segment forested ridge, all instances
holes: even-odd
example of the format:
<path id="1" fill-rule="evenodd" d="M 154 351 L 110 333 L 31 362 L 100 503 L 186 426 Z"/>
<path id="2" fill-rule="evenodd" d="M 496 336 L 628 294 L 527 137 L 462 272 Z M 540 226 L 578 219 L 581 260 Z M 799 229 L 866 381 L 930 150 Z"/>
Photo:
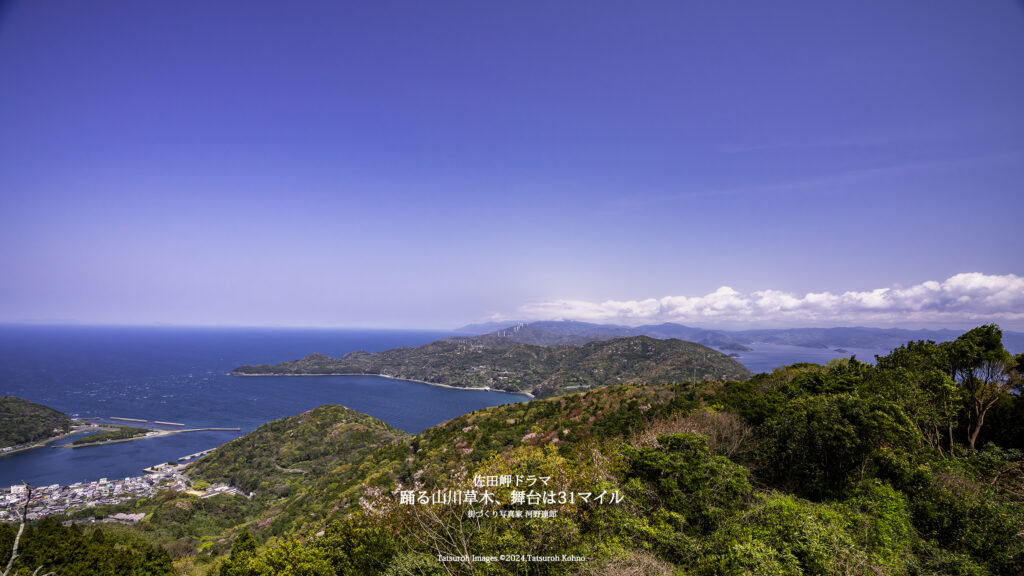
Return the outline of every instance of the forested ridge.
<path id="1" fill-rule="evenodd" d="M 206 499 L 169 492 L 135 506 L 148 517 L 133 530 L 168 549 L 180 573 L 231 576 L 365 574 L 533 574 L 1016 575 L 1024 574 L 1024 404 L 1020 396 L 1024 355 L 1012 356 L 1003 349 L 998 326 L 981 326 L 948 343 L 911 342 L 868 364 L 849 357 L 821 365 L 797 364 L 742 380 L 612 387 L 475 411 L 410 437 L 341 407 L 326 407 L 267 425 L 250 441 L 228 443 L 195 473 L 205 481 L 243 482 L 254 489 L 252 499 L 224 495 Z M 487 508 L 476 504 L 400 504 L 401 493 L 466 490 L 474 477 L 547 478 L 552 492 L 619 495 L 615 505 L 589 502 L 511 505 L 509 488 L 491 488 L 504 504 L 489 509 L 554 510 L 554 518 L 468 518 L 467 511 Z M 462 554 L 586 557 L 582 562 L 459 561 Z"/>
<path id="2" fill-rule="evenodd" d="M 487 387 L 512 392 L 528 392 L 540 397 L 599 386 L 623 384 L 660 384 L 692 380 L 746 379 L 751 374 L 745 367 L 726 355 L 705 346 L 676 339 L 660 340 L 645 336 L 638 336 L 568 345 L 545 346 L 519 343 L 509 338 L 494 334 L 470 338 L 449 338 L 417 347 L 392 349 L 376 353 L 352 352 L 338 359 L 319 354 L 312 354 L 298 360 L 270 365 L 242 366 L 232 372 L 237 375 L 282 375 L 375 374 L 469 388 Z"/>
<path id="3" fill-rule="evenodd" d="M 19 398 L 11 396 L 0 396 L 0 447 L 6 447 L 20 445 L 42 440 L 55 435 L 55 431 L 66 432 L 71 428 L 71 419 L 63 413 L 48 407 Z"/>

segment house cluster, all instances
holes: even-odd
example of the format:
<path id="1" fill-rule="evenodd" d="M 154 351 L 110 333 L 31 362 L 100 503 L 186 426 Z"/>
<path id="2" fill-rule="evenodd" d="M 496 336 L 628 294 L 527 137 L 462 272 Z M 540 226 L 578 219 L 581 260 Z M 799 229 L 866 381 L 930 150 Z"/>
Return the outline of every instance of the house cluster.
<path id="1" fill-rule="evenodd" d="M 56 484 L 32 488 L 32 500 L 28 508 L 27 519 L 34 519 L 71 510 L 119 503 L 138 498 L 151 496 L 158 490 L 188 490 L 188 480 L 176 471 L 152 473 L 139 477 L 131 477 L 112 481 L 105 478 L 90 483 L 77 483 L 67 486 L 63 486 Z M 15 485 L 6 490 L 0 489 L 0 521 L 14 521 L 19 518 L 25 502 L 27 487 L 23 485 Z"/>

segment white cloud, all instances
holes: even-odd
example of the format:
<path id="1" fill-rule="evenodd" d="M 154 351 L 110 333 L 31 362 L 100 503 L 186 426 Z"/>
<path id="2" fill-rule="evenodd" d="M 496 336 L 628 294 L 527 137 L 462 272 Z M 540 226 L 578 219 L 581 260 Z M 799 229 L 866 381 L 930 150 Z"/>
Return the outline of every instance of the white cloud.
<path id="1" fill-rule="evenodd" d="M 827 292 L 799 295 L 769 289 L 743 294 L 726 285 L 704 296 L 668 296 L 657 299 L 594 302 L 578 300 L 558 300 L 526 304 L 510 317 L 527 320 L 574 320 L 604 323 L 638 324 L 656 322 L 674 322 L 704 325 L 799 326 L 871 325 L 960 327 L 992 322 L 1011 329 L 1024 325 L 1024 278 L 1013 275 L 987 275 L 979 273 L 961 273 L 942 281 L 927 281 L 908 287 L 879 288 L 868 291 L 849 291 L 838 294 Z"/>

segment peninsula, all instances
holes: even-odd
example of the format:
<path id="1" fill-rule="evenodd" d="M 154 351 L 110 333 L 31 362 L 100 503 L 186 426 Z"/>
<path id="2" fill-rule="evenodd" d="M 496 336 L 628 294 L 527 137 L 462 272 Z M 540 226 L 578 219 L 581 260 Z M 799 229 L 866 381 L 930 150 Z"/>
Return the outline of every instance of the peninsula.
<path id="1" fill-rule="evenodd" d="M 746 380 L 751 374 L 744 366 L 722 353 L 702 345 L 675 339 L 660 340 L 645 336 L 640 336 L 588 342 L 580 345 L 560 345 L 546 346 L 520 343 L 499 334 L 489 334 L 484 336 L 448 338 L 417 347 L 392 349 L 376 353 L 357 351 L 336 359 L 322 354 L 311 354 L 301 359 L 272 365 L 241 366 L 231 373 L 240 376 L 297 375 L 344 375 L 357 374 L 378 375 L 470 389 L 487 389 L 531 394 L 539 398 L 608 385 L 633 384 L 657 384 L 712 380 Z"/>
<path id="2" fill-rule="evenodd" d="M 5 454 L 12 453 L 44 444 L 71 431 L 73 422 L 66 414 L 49 407 L 11 396 L 0 396 L 0 453 Z"/>

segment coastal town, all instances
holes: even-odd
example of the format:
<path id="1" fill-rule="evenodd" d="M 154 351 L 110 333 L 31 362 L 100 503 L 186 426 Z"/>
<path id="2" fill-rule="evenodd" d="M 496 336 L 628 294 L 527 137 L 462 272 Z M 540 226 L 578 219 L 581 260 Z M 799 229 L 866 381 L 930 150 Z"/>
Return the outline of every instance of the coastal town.
<path id="1" fill-rule="evenodd" d="M 90 482 L 82 482 L 64 486 L 56 484 L 31 488 L 31 499 L 26 516 L 30 520 L 100 506 L 118 504 L 141 498 L 150 497 L 163 490 L 186 492 L 204 498 L 222 494 L 246 496 L 242 491 L 224 484 L 216 484 L 200 488 L 192 484 L 184 472 L 189 464 L 162 463 L 146 469 L 142 476 L 111 480 L 104 478 Z M 0 489 L 0 522 L 19 520 L 30 487 L 22 484 Z M 108 522 L 134 523 L 142 519 L 143 514 L 118 513 L 103 519 Z"/>
<path id="2" fill-rule="evenodd" d="M 239 490 L 225 484 L 192 483 L 184 473 L 195 460 L 213 451 L 209 449 L 177 458 L 177 462 L 165 462 L 142 469 L 144 475 L 119 479 L 101 478 L 95 481 L 64 485 L 56 484 L 37 486 L 18 484 L 0 489 L 0 522 L 19 521 L 23 510 L 28 520 L 74 512 L 84 509 L 113 505 L 151 496 L 166 490 L 185 492 L 203 498 L 224 494 L 246 495 Z M 0 458 L 45 447 L 72 449 L 101 444 L 110 444 L 140 440 L 190 432 L 213 431 L 240 431 L 240 428 L 186 428 L 183 423 L 122 417 L 89 417 L 70 419 L 61 414 L 69 425 L 48 430 L 48 437 L 0 448 Z M 119 513 L 111 515 L 103 515 L 103 521 L 110 522 L 134 523 L 142 519 L 142 514 Z M 81 436 L 77 440 L 65 442 L 60 441 L 76 435 Z M 28 507 L 26 512 L 25 503 L 29 497 Z"/>

